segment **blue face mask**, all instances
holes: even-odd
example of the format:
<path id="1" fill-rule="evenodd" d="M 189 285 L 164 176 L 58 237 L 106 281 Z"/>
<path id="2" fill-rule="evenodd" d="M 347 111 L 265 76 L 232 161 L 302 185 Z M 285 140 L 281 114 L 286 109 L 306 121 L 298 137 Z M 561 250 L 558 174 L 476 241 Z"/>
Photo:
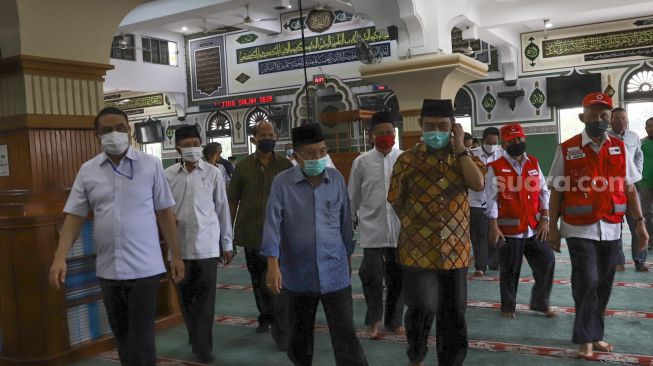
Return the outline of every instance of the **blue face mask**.
<path id="1" fill-rule="evenodd" d="M 304 173 L 308 176 L 312 177 L 320 175 L 325 169 L 327 164 L 327 156 L 316 160 L 304 160 L 304 166 L 302 169 Z"/>
<path id="2" fill-rule="evenodd" d="M 432 131 L 423 132 L 423 139 L 426 144 L 430 147 L 434 149 L 441 149 L 445 147 L 449 144 L 450 138 L 450 132 Z"/>

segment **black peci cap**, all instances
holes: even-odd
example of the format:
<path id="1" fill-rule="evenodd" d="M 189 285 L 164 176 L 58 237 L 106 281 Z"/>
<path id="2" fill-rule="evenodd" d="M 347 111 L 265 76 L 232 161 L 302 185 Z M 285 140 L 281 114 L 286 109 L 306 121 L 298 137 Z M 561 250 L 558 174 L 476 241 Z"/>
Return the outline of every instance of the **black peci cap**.
<path id="1" fill-rule="evenodd" d="M 311 124 L 307 124 L 303 126 L 297 127 L 292 129 L 292 141 L 293 147 L 297 148 L 302 145 L 318 143 L 324 141 L 324 137 L 319 124 L 313 123 Z"/>
<path id="2" fill-rule="evenodd" d="M 423 102 L 421 113 L 421 117 L 454 117 L 454 111 L 452 103 L 449 99 L 445 100 L 425 99 Z"/>
<path id="3" fill-rule="evenodd" d="M 387 110 L 383 110 L 375 113 L 372 117 L 370 124 L 370 127 L 373 128 L 378 124 L 385 123 L 391 123 L 394 125 L 398 122 L 403 121 L 402 115 L 399 113 Z"/>

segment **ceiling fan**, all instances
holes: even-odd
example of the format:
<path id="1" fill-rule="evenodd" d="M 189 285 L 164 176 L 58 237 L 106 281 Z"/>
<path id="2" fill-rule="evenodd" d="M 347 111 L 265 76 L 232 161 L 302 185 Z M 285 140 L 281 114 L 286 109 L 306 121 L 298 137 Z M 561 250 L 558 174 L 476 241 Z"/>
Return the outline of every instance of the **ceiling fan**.
<path id="1" fill-rule="evenodd" d="M 219 31 L 228 29 L 230 27 L 221 26 L 217 26 L 217 27 L 209 25 L 206 18 L 201 18 L 202 22 L 200 26 L 202 33 L 206 33 L 215 31 Z M 212 19 L 214 18 L 209 18 Z"/>
<path id="2" fill-rule="evenodd" d="M 242 25 L 244 24 L 247 25 L 260 21 L 273 21 L 279 19 L 277 18 L 253 18 L 250 16 L 249 9 L 249 4 L 245 4 L 246 14 L 247 15 L 243 18 L 242 22 L 235 24 L 235 26 Z"/>

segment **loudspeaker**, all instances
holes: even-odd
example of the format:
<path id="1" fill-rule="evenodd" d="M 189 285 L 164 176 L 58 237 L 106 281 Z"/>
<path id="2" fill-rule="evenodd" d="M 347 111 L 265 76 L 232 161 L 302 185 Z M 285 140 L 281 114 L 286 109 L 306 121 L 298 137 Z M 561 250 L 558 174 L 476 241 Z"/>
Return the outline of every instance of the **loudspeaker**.
<path id="1" fill-rule="evenodd" d="M 391 40 L 398 40 L 398 30 L 397 26 L 393 25 L 392 25 L 387 28 L 388 34 Z"/>

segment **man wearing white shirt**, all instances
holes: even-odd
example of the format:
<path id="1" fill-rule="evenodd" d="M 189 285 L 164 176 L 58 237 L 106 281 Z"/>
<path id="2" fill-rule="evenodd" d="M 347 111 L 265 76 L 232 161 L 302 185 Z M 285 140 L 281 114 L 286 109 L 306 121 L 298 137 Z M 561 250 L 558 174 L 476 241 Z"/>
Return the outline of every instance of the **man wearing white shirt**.
<path id="1" fill-rule="evenodd" d="M 390 203 L 386 199 L 395 160 L 403 151 L 393 147 L 395 142 L 395 123 L 402 120 L 400 114 L 387 111 L 381 111 L 374 114 L 371 120 L 374 148 L 356 158 L 353 163 L 348 186 L 351 210 L 354 223 L 358 215 L 358 226 L 360 233 L 359 243 L 364 250 L 364 256 L 359 272 L 367 305 L 365 323 L 369 337 L 376 337 L 382 320 L 385 319 L 385 326 L 398 334 L 404 334 L 403 319 L 404 302 L 401 295 L 402 273 L 396 261 L 396 252 L 400 223 Z M 383 292 L 384 278 L 387 289 L 384 314 Z"/>
<path id="2" fill-rule="evenodd" d="M 532 291 L 530 306 L 531 310 L 542 312 L 549 318 L 555 315 L 549 308 L 549 299 L 553 283 L 555 259 L 552 249 L 546 242 L 549 226 L 548 208 L 549 192 L 538 161 L 534 156 L 525 153 L 526 147 L 525 135 L 521 126 L 515 123 L 504 125 L 501 129 L 501 138 L 503 142 L 504 152 L 500 158 L 488 164 L 486 179 L 489 226 L 489 238 L 492 243 L 506 242 L 499 250 L 500 258 L 500 275 L 501 315 L 508 318 L 515 318 L 517 288 L 520 280 L 520 273 L 524 255 L 531 267 L 535 281 Z"/>
<path id="3" fill-rule="evenodd" d="M 178 284 L 177 291 L 193 352 L 197 354 L 200 362 L 209 364 L 214 359 L 211 353 L 213 344 L 212 336 L 216 289 L 216 280 L 218 264 L 218 257 L 222 256 L 225 265 L 232 260 L 232 228 L 224 178 L 221 171 L 211 164 L 202 161 L 201 138 L 196 126 L 188 125 L 175 130 L 176 149 L 182 157 L 182 163 L 175 164 L 166 169 L 165 174 L 176 202 L 175 213 L 179 227 L 179 239 L 186 272 L 185 279 Z"/>
<path id="4" fill-rule="evenodd" d="M 483 191 L 478 191 L 468 190 L 468 201 L 470 205 L 470 233 L 474 258 L 475 269 L 474 276 L 483 276 L 488 268 L 496 270 L 499 265 L 494 243 L 488 242 L 488 220 L 486 216 L 487 203 L 486 194 L 487 196 L 488 184 Z M 483 130 L 483 136 L 482 145 L 471 150 L 472 155 L 478 157 L 484 164 L 488 164 L 502 156 L 503 152 L 500 147 L 499 142 L 500 131 L 495 127 L 489 127 Z"/>
<path id="5" fill-rule="evenodd" d="M 126 114 L 118 108 L 107 107 L 100 111 L 95 119 L 95 128 L 104 152 L 83 164 L 76 177 L 64 209 L 66 216 L 50 272 L 50 282 L 57 288 L 64 284 L 67 270 L 66 255 L 80 232 L 89 212 L 93 213 L 93 240 L 97 247 L 96 270 L 109 323 L 117 342 L 120 361 L 124 365 L 154 366 L 156 362 L 155 335 L 155 323 L 157 304 L 157 294 L 161 275 L 166 272 L 158 234 L 157 223 L 171 252 L 170 270 L 173 282 L 178 283 L 184 277 L 184 264 L 180 255 L 173 209 L 175 203 L 166 179 L 160 160 L 130 147 L 130 129 Z"/>
<path id="6" fill-rule="evenodd" d="M 592 357 L 594 349 L 612 353 L 614 346 L 604 341 L 604 313 L 609 301 L 620 251 L 621 223 L 627 209 L 637 223 L 633 234 L 638 236 L 638 242 L 643 250 L 648 240 L 648 234 L 645 227 L 637 191 L 633 185 L 642 178 L 623 141 L 606 134 L 613 102 L 609 96 L 600 92 L 588 94 L 583 100 L 583 111 L 578 118 L 586 124 L 583 132 L 562 143 L 558 148 L 548 178 L 552 188 L 549 207 L 550 215 L 549 241 L 553 249 L 559 252 L 561 236 L 566 240 L 572 263 L 572 290 L 576 313 L 572 341 L 580 345 L 578 357 Z M 557 224 L 562 217 L 559 231 Z"/>
<path id="7" fill-rule="evenodd" d="M 284 149 L 287 159 L 293 164 L 291 165 L 296 166 L 297 164 L 297 162 L 294 157 L 294 151 L 292 143 L 287 143 L 284 145 Z"/>
<path id="8" fill-rule="evenodd" d="M 633 158 L 638 171 L 641 175 L 643 170 L 644 157 L 641 147 L 641 142 L 638 134 L 628 129 L 628 117 L 625 108 L 618 107 L 611 110 L 611 118 L 610 122 L 611 128 L 608 132 L 610 136 L 614 136 L 622 140 L 631 158 Z M 648 272 L 649 268 L 646 264 L 647 250 L 640 251 L 636 235 L 632 235 L 631 240 L 632 258 L 635 264 L 636 271 L 641 272 Z M 626 214 L 625 216 L 627 224 L 631 233 L 635 232 L 636 223 L 630 215 Z M 620 255 L 620 260 L 616 271 L 624 271 L 625 257 L 623 250 L 623 240 Z"/>

